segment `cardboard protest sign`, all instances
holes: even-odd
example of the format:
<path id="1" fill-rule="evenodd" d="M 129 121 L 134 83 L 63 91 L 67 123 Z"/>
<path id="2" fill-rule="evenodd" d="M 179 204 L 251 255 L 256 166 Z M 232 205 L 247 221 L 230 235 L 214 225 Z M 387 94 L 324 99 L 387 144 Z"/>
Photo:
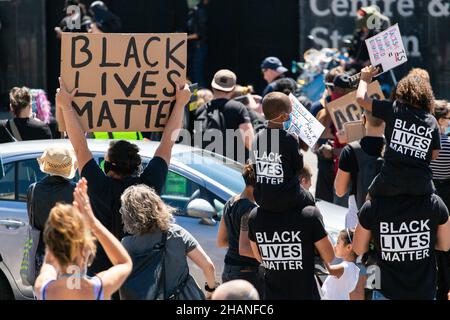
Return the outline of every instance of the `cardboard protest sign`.
<path id="1" fill-rule="evenodd" d="M 408 61 L 407 56 L 399 29 L 398 24 L 395 25 L 380 33 L 366 40 L 366 43 L 370 58 L 371 64 L 376 67 L 380 67 L 382 71 L 380 73 L 386 72 Z"/>
<path id="2" fill-rule="evenodd" d="M 72 104 L 75 111 L 80 118 L 83 128 L 87 132 L 128 132 L 135 131 L 158 132 L 163 131 L 165 125 L 175 104 L 176 89 L 177 83 L 185 81 L 186 75 L 187 49 L 187 34 L 96 34 L 64 33 L 62 37 L 61 64 L 61 76 L 69 89 L 78 88 L 78 92 Z M 66 130 L 62 114 L 58 109 L 57 117 L 61 131 Z"/>
<path id="3" fill-rule="evenodd" d="M 311 148 L 313 148 L 324 131 L 325 127 L 305 108 L 293 94 L 290 94 L 289 98 L 290 98 L 292 105 L 292 120 L 290 125 L 289 132 L 294 133 L 298 136 Z"/>
<path id="4" fill-rule="evenodd" d="M 332 121 L 336 128 L 338 132 L 344 130 L 344 124 L 348 122 L 360 120 L 363 112 L 363 110 L 356 101 L 356 91 L 354 91 L 338 99 L 326 104 L 326 108 L 330 114 Z M 371 83 L 368 87 L 368 94 L 371 98 L 376 99 L 383 99 L 385 98 L 379 83 L 380 82 L 376 81 Z"/>

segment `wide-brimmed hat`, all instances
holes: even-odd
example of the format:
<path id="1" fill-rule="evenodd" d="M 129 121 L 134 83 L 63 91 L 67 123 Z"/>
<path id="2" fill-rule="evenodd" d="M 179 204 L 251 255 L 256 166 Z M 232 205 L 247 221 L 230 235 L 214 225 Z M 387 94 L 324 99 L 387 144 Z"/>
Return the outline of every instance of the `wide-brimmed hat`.
<path id="1" fill-rule="evenodd" d="M 68 149 L 55 147 L 46 149 L 41 157 L 37 159 L 41 171 L 50 175 L 59 176 L 68 179 L 74 179 L 77 167 L 77 162 L 75 157 L 72 151 Z"/>

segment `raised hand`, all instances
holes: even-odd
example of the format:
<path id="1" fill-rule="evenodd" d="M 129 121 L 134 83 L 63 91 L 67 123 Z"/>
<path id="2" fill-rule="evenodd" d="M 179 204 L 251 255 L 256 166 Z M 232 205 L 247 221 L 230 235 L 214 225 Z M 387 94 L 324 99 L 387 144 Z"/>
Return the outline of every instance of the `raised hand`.
<path id="1" fill-rule="evenodd" d="M 373 77 L 377 75 L 379 71 L 379 69 L 374 67 L 371 65 L 369 65 L 361 70 L 361 80 L 366 82 L 369 83 L 371 82 Z"/>
<path id="2" fill-rule="evenodd" d="M 189 88 L 190 87 L 186 84 L 179 83 L 177 87 L 176 98 L 176 103 L 183 107 L 188 104 L 191 98 L 192 93 L 190 92 Z"/>
<path id="3" fill-rule="evenodd" d="M 73 206 L 78 209 L 81 214 L 83 218 L 88 224 L 91 227 L 95 225 L 96 219 L 91 207 L 89 197 L 87 193 L 87 180 L 83 177 L 78 183 L 75 189 L 74 194 L 74 199 Z"/>
<path id="4" fill-rule="evenodd" d="M 61 107 L 62 109 L 71 108 L 71 104 L 77 92 L 77 89 L 74 89 L 71 91 L 68 90 L 62 78 L 60 76 L 59 78 L 60 88 L 57 89 L 56 98 L 56 105 L 57 107 Z"/>

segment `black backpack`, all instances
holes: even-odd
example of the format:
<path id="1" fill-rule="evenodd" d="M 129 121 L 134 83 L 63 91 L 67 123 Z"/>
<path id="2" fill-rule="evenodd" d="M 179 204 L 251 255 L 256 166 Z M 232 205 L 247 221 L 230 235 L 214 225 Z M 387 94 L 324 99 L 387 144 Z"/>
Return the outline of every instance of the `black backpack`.
<path id="1" fill-rule="evenodd" d="M 358 166 L 359 169 L 358 172 L 356 191 L 357 190 L 356 196 L 356 200 L 358 211 L 363 206 L 366 201 L 368 190 L 374 179 L 378 175 L 380 171 L 384 161 L 382 157 L 371 156 L 364 152 L 361 147 L 360 142 L 356 141 L 349 144 L 354 151 Z"/>
<path id="2" fill-rule="evenodd" d="M 153 249 L 146 253 L 139 255 L 130 254 L 133 262 L 133 271 L 120 289 L 120 296 L 122 300 L 165 300 L 167 295 L 165 285 L 165 278 L 164 269 L 166 249 L 167 233 L 163 231 L 161 241 L 154 246 Z"/>
<path id="3" fill-rule="evenodd" d="M 227 128 L 225 118 L 221 110 L 225 105 L 219 103 L 215 103 L 215 101 L 211 101 L 203 107 L 200 108 L 196 117 L 196 122 L 200 122 L 200 127 L 197 123 L 195 126 L 195 129 L 198 130 L 200 129 L 202 133 L 212 129 L 218 130 L 225 134 Z M 208 144 L 208 142 L 202 140 L 204 144 Z M 206 145 L 205 145 L 200 146 L 205 149 Z"/>
<path id="4" fill-rule="evenodd" d="M 200 113 L 197 118 L 197 120 L 202 122 L 201 128 L 203 132 L 210 129 L 215 129 L 219 130 L 223 132 L 226 130 L 226 125 L 225 118 L 221 110 L 225 105 L 220 104 L 218 103 L 210 102 L 204 106 L 201 111 L 200 109 Z"/>

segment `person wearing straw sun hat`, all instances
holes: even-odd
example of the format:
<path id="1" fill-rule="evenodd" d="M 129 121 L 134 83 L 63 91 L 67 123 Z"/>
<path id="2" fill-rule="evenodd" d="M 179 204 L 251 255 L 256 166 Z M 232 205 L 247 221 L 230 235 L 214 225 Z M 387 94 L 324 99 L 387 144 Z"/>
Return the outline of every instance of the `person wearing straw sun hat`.
<path id="1" fill-rule="evenodd" d="M 57 203 L 64 203 L 71 204 L 73 201 L 73 194 L 76 184 L 71 180 L 75 177 L 77 168 L 77 161 L 72 150 L 64 148 L 54 147 L 45 150 L 41 157 L 37 159 L 41 172 L 49 175 L 29 187 L 27 195 L 27 205 L 30 227 L 41 231 L 41 235 L 36 253 L 36 269 L 38 274 L 45 255 L 45 247 L 42 237 L 42 231 L 43 231 L 51 210 Z"/>
<path id="2" fill-rule="evenodd" d="M 70 180 L 74 178 L 77 169 L 76 164 L 76 160 L 73 152 L 67 149 L 63 148 L 50 148 L 45 150 L 42 156 L 39 158 L 37 160 L 39 164 L 41 171 L 52 176 L 58 176 Z"/>

